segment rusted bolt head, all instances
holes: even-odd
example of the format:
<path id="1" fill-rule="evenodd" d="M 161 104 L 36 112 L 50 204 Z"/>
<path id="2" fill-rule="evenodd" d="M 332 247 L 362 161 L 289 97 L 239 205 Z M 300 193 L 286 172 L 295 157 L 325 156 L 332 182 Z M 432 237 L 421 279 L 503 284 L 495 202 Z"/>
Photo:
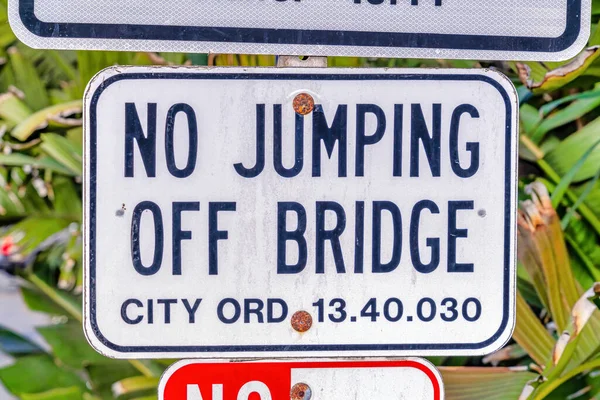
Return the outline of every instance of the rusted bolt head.
<path id="1" fill-rule="evenodd" d="M 306 384 L 304 383 L 297 383 L 292 387 L 290 396 L 291 400 L 310 400 L 312 396 L 311 388 Z"/>
<path id="2" fill-rule="evenodd" d="M 301 115 L 306 115 L 310 113 L 314 110 L 314 99 L 310 94 L 306 93 L 300 93 L 294 98 L 293 103 L 293 107 L 295 112 Z"/>
<path id="3" fill-rule="evenodd" d="M 291 324 L 294 330 L 301 333 L 306 332 L 311 328 L 312 324 L 312 316 L 308 312 L 304 311 L 298 311 L 294 313 L 291 319 Z"/>

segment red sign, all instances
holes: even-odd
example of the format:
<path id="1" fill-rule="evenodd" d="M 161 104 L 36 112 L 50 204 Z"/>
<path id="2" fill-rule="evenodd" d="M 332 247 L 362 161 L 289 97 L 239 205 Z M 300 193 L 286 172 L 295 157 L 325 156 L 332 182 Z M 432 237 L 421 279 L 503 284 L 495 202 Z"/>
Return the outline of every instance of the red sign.
<path id="1" fill-rule="evenodd" d="M 200 360 L 181 361 L 170 367 L 163 376 L 159 388 L 159 400 L 288 400 L 329 400 L 342 397 L 360 400 L 389 400 L 398 399 L 399 393 L 412 400 L 443 400 L 443 385 L 439 373 L 426 361 L 418 359 L 398 359 L 396 360 L 356 361 L 312 361 L 308 362 L 292 361 L 204 362 Z"/>

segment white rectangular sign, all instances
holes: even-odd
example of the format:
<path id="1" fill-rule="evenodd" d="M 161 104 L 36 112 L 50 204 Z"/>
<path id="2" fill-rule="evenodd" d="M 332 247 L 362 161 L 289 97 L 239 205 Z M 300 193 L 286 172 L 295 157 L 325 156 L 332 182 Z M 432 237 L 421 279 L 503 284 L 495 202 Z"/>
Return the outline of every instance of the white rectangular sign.
<path id="1" fill-rule="evenodd" d="M 116 357 L 182 357 L 378 356 L 491 353 L 510 339 L 514 321 L 515 265 L 514 261 L 518 100 L 512 83 L 501 74 L 488 70 L 339 70 L 209 69 L 114 67 L 93 78 L 85 96 L 86 159 L 85 172 L 85 325 L 89 341 L 102 353 Z"/>
<path id="2" fill-rule="evenodd" d="M 20 39 L 31 46 L 42 48 L 126 50 L 190 52 L 295 54 L 308 55 L 343 55 L 376 57 L 431 58 L 521 59 L 553 61 L 568 59 L 576 55 L 586 44 L 590 31 L 591 0 L 286 0 L 238 0 L 234 1 L 210 0 L 10 0 L 9 11 L 11 26 Z"/>

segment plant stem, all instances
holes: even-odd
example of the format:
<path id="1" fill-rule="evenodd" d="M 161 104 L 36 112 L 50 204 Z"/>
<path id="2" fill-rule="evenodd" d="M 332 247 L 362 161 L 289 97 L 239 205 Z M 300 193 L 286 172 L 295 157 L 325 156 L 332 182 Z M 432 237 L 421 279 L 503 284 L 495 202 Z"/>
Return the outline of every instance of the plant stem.
<path id="1" fill-rule="evenodd" d="M 600 359 L 596 359 L 586 363 L 585 363 L 574 369 L 570 371 L 561 377 L 550 381 L 540 386 L 532 400 L 541 400 L 545 398 L 561 385 L 574 377 L 579 374 L 591 369 L 600 368 Z"/>
<path id="2" fill-rule="evenodd" d="M 34 285 L 47 296 L 62 308 L 72 317 L 78 321 L 82 323 L 82 312 L 81 308 L 74 304 L 65 297 L 61 295 L 58 291 L 53 288 L 41 279 L 34 273 L 31 273 L 25 276 L 25 278 Z"/>
<path id="3" fill-rule="evenodd" d="M 62 308 L 73 318 L 82 323 L 82 311 L 79 305 L 73 302 L 65 296 L 42 280 L 35 273 L 29 273 L 23 277 L 35 286 L 53 301 Z M 146 377 L 156 377 L 161 375 L 162 371 L 161 367 L 148 360 L 128 360 L 130 364 Z"/>
<path id="4" fill-rule="evenodd" d="M 543 158 L 544 152 L 529 139 L 522 135 L 520 138 L 520 143 L 533 153 L 537 159 L 537 164 L 552 181 L 557 184 L 561 181 L 561 177 Z M 589 208 L 585 203 L 579 205 L 578 210 L 583 217 L 588 221 L 598 234 L 600 234 L 600 220 Z M 575 203 L 579 197 L 569 189 L 565 193 L 571 202 Z"/>
<path id="5" fill-rule="evenodd" d="M 148 360 L 128 360 L 131 364 L 133 366 L 145 376 L 148 377 L 160 377 L 163 371 L 162 369 L 150 361 Z"/>

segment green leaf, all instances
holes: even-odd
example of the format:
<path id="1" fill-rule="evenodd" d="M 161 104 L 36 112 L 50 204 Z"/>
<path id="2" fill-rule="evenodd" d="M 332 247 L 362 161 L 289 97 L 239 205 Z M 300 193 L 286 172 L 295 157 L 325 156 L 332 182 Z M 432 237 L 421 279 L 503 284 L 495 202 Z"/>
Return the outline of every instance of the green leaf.
<path id="1" fill-rule="evenodd" d="M 82 368 L 91 364 L 113 364 L 118 361 L 112 360 L 101 355 L 91 348 L 84 336 L 81 324 L 74 322 L 70 322 L 65 324 L 60 324 L 37 328 L 37 331 L 41 334 L 51 347 L 54 355 L 64 364 L 74 368 Z"/>
<path id="2" fill-rule="evenodd" d="M 11 236 L 15 244 L 18 249 L 18 253 L 22 258 L 26 258 L 35 253 L 43 250 L 52 243 L 52 238 L 60 239 L 56 235 L 68 227 L 70 221 L 61 218 L 39 217 L 29 217 L 12 226 L 11 228 L 7 230 L 4 236 Z"/>
<path id="3" fill-rule="evenodd" d="M 83 97 L 83 90 L 95 74 L 108 67 L 116 65 L 131 65 L 150 64 L 150 61 L 146 62 L 140 59 L 140 56 L 147 56 L 147 53 L 114 52 L 106 51 L 99 52 L 85 51 L 77 51 L 77 61 L 79 73 L 79 80 L 80 96 Z"/>
<path id="4" fill-rule="evenodd" d="M 489 368 L 467 367 L 440 367 L 439 369 L 444 381 L 446 399 L 451 400 L 499 400 L 518 399 L 527 383 L 536 379 L 538 375 L 528 371 L 524 368 L 509 368 L 495 367 Z"/>
<path id="5" fill-rule="evenodd" d="M 159 381 L 159 377 L 153 377 L 137 376 L 135 377 L 127 378 L 113 384 L 112 388 L 114 396 L 119 400 L 127 400 L 142 396 L 146 396 L 156 391 L 157 386 Z"/>
<path id="6" fill-rule="evenodd" d="M 35 158 L 22 153 L 13 153 L 9 154 L 0 154 L 0 164 L 7 166 L 30 166 L 39 169 L 45 169 L 67 175 L 75 176 L 76 175 L 73 171 L 52 159 L 48 157 L 43 157 Z"/>
<path id="7" fill-rule="evenodd" d="M 0 326 L 0 350 L 4 353 L 14 357 L 39 353 L 45 352 L 37 345 L 25 338 L 7 329 Z"/>
<path id="8" fill-rule="evenodd" d="M 100 394 L 105 398 L 109 399 L 113 399 L 112 390 L 112 386 L 115 382 L 120 381 L 126 378 L 138 376 L 140 372 L 127 361 L 116 361 L 110 364 L 93 364 L 86 367 L 87 374 L 90 378 L 92 389 Z"/>
<path id="9" fill-rule="evenodd" d="M 597 281 L 590 273 L 590 269 L 586 263 L 578 255 L 577 250 L 581 250 L 579 249 L 575 250 L 572 244 L 573 243 L 571 239 L 567 237 L 570 249 L 572 249 L 570 256 L 570 261 L 573 274 L 575 278 L 581 287 L 590 287 L 593 283 Z"/>
<path id="10" fill-rule="evenodd" d="M 23 205 L 16 194 L 12 191 L 0 186 L 0 221 L 5 221 L 14 222 L 15 219 L 19 219 L 25 216 L 26 211 Z"/>
<path id="11" fill-rule="evenodd" d="M 18 48 L 20 52 L 34 64 L 41 78 L 47 86 L 59 82 L 73 81 L 77 79 L 77 71 L 74 65 L 76 57 L 74 53 L 69 51 L 62 51 L 43 49 L 45 50 L 33 49 L 19 43 Z"/>
<path id="12" fill-rule="evenodd" d="M 10 132 L 13 137 L 19 140 L 24 141 L 28 139 L 33 133 L 48 126 L 51 121 L 60 121 L 69 116 L 75 114 L 80 114 L 82 111 L 82 104 L 81 100 L 77 100 L 48 107 L 37 112 L 22 121 Z M 77 125 L 81 123 L 76 120 Z"/>
<path id="13" fill-rule="evenodd" d="M 543 310 L 544 306 L 539 298 L 538 294 L 533 285 L 529 282 L 525 280 L 518 276 L 517 281 L 517 289 L 521 294 L 528 304 L 530 304 L 534 307 Z"/>
<path id="14" fill-rule="evenodd" d="M 49 204 L 46 199 L 47 197 L 47 190 L 45 182 L 39 179 L 36 180 L 32 179 L 23 186 L 15 190 L 15 194 L 18 196 L 20 201 L 23 205 L 28 215 L 34 216 L 53 217 Z M 13 168 L 11 172 L 16 172 L 20 170 Z M 23 180 L 28 180 L 29 176 L 25 176 Z M 13 180 L 16 181 L 13 174 Z"/>
<path id="15" fill-rule="evenodd" d="M 584 202 L 592 211 L 594 214 L 600 218 L 600 181 L 594 185 L 594 187 L 586 198 Z M 574 190 L 581 196 L 586 187 L 582 187 Z"/>
<path id="16" fill-rule="evenodd" d="M 41 312 L 52 315 L 57 316 L 62 316 L 67 314 L 66 311 L 55 303 L 43 293 L 33 287 L 25 286 L 21 286 L 20 290 L 24 301 L 28 308 L 33 311 Z"/>
<path id="17" fill-rule="evenodd" d="M 192 63 L 192 65 L 201 66 L 206 66 L 208 63 L 208 55 L 206 54 L 189 54 L 188 57 L 189 59 Z"/>
<path id="18" fill-rule="evenodd" d="M 593 190 L 587 201 L 580 205 L 578 209 L 578 212 L 594 230 L 596 232 L 600 235 L 600 219 L 591 208 L 587 207 L 587 203 L 592 201 L 597 190 Z M 546 180 L 542 178 L 538 178 L 539 181 L 543 181 L 545 186 L 552 190 L 559 181 L 560 183 L 560 177 L 552 167 L 547 162 L 542 159 L 538 159 L 537 162 L 538 166 L 543 170 L 550 180 Z M 570 202 L 575 203 L 580 196 L 574 191 L 570 189 L 566 191 L 566 196 Z M 528 146 L 532 146 L 531 142 L 527 142 L 527 140 L 523 140 L 525 136 L 521 136 L 521 143 L 525 144 Z"/>
<path id="19" fill-rule="evenodd" d="M 56 288 L 50 285 L 34 273 L 27 275 L 27 280 L 35 286 L 40 291 L 58 306 L 66 312 L 63 314 L 80 322 L 83 320 L 82 315 L 81 299 L 76 298 L 70 294 Z"/>
<path id="20" fill-rule="evenodd" d="M 80 221 L 82 214 L 82 207 L 80 194 L 77 190 L 75 185 L 72 179 L 65 177 L 58 176 L 53 181 L 52 187 L 54 211 L 60 215 L 72 215 L 74 219 Z"/>
<path id="21" fill-rule="evenodd" d="M 554 64 L 555 68 L 548 70 L 546 66 L 553 67 L 552 63 L 543 64 L 534 62 L 522 63 L 521 66 L 526 64 L 529 69 L 521 68 L 519 70 L 521 80 L 536 94 L 554 91 L 568 84 L 584 74 L 588 67 L 600 56 L 599 47 L 595 46 L 586 49 L 573 59 L 566 63 Z"/>
<path id="22" fill-rule="evenodd" d="M 0 95 L 0 118 L 8 124 L 8 128 L 12 128 L 33 114 L 30 108 L 20 99 L 14 93 L 5 93 Z"/>
<path id="23" fill-rule="evenodd" d="M 546 118 L 531 132 L 530 136 L 534 143 L 540 143 L 545 138 L 547 133 L 557 128 L 577 120 L 593 110 L 600 106 L 600 97 L 593 97 L 595 98 L 577 100 L 565 108 L 558 111 Z"/>
<path id="24" fill-rule="evenodd" d="M 561 221 L 561 226 L 563 230 L 565 230 L 574 216 L 579 207 L 582 205 L 595 188 L 596 184 L 600 179 L 600 167 L 598 171 L 592 179 L 586 184 L 584 189 L 579 196 L 575 202 L 564 216 Z"/>
<path id="25" fill-rule="evenodd" d="M 158 55 L 169 65 L 180 65 L 185 63 L 186 58 L 184 54 L 178 53 L 162 52 Z"/>
<path id="26" fill-rule="evenodd" d="M 580 219 L 574 218 L 566 229 L 566 238 L 568 243 L 573 249 L 576 255 L 580 256 L 583 262 L 590 266 L 590 273 L 600 282 L 600 269 L 596 266 L 600 266 L 600 243 L 594 231 L 589 226 L 589 225 Z"/>
<path id="27" fill-rule="evenodd" d="M 3 20 L 1 25 L 0 23 L 0 48 L 4 48 L 10 45 L 15 42 L 16 38 L 10 26 L 7 22 L 8 22 L 6 19 L 2 18 Z"/>
<path id="28" fill-rule="evenodd" d="M 528 136 L 532 136 L 529 134 L 538 126 L 542 119 L 539 110 L 529 104 L 524 104 L 520 107 L 519 120 L 520 118 L 520 123 L 525 132 Z"/>
<path id="29" fill-rule="evenodd" d="M 81 149 L 64 137 L 56 134 L 47 133 L 41 136 L 42 140 L 41 148 L 50 156 L 74 173 L 78 175 L 82 175 L 82 158 Z"/>
<path id="30" fill-rule="evenodd" d="M 61 388 L 53 389 L 46 391 L 42 393 L 32 394 L 22 394 L 21 397 L 22 400 L 81 400 L 83 395 L 81 389 L 77 387 L 71 387 L 69 388 Z"/>
<path id="31" fill-rule="evenodd" d="M 526 187 L 526 191 L 531 194 L 533 200 L 526 200 L 521 203 L 518 219 L 519 244 L 518 249 L 518 256 L 519 260 L 527 270 L 530 276 L 535 277 L 541 274 L 541 278 L 537 278 L 533 281 L 536 289 L 545 291 L 539 295 L 543 303 L 547 305 L 559 332 L 565 329 L 569 321 L 569 314 L 573 306 L 578 300 L 581 295 L 569 266 L 569 257 L 561 227 L 559 218 L 551 203 L 546 186 L 537 180 Z M 535 284 L 537 282 L 544 282 L 542 286 Z"/>
<path id="32" fill-rule="evenodd" d="M 588 149 L 585 152 L 573 167 L 564 175 L 559 183 L 556 187 L 551 196 L 552 202 L 553 207 L 558 207 L 562 200 L 567 190 L 573 181 L 576 175 L 580 170 L 589 157 L 600 143 L 600 138 Z M 579 202 L 578 206 L 581 204 Z M 597 170 L 600 170 L 598 167 Z"/>
<path id="33" fill-rule="evenodd" d="M 600 309 L 600 283 L 595 283 L 594 287 L 593 288 L 594 293 L 590 298 L 589 296 L 588 300 L 591 301 Z"/>
<path id="34" fill-rule="evenodd" d="M 539 111 L 542 115 L 546 116 L 560 106 L 566 103 L 571 102 L 575 100 L 588 99 L 595 99 L 600 97 L 600 89 L 593 89 L 595 90 L 586 91 L 567 96 L 561 97 L 542 106 Z"/>
<path id="35" fill-rule="evenodd" d="M 76 374 L 59 367 L 55 364 L 51 358 L 45 355 L 34 355 L 18 358 L 15 363 L 7 367 L 0 369 L 0 379 L 6 388 L 12 393 L 16 395 L 21 395 L 25 393 L 38 393 L 50 390 L 56 388 L 77 387 L 85 390 L 85 384 Z"/>
<path id="36" fill-rule="evenodd" d="M 536 316 L 525 301 L 521 294 L 517 292 L 517 318 L 515 328 L 513 335 L 514 340 L 518 343 L 538 365 L 545 365 L 551 356 L 555 341 Z"/>
<path id="37" fill-rule="evenodd" d="M 598 133 L 600 130 L 600 118 L 597 118 L 575 133 L 566 138 L 562 143 L 544 157 L 544 160 L 555 170 L 558 175 L 563 176 L 577 164 L 585 154 L 598 140 Z M 595 147 L 573 178 L 573 182 L 579 182 L 590 178 L 595 175 L 600 164 L 600 147 Z"/>
<path id="38" fill-rule="evenodd" d="M 10 62 L 10 66 L 14 74 L 16 87 L 23 92 L 25 96 L 24 100 L 26 104 L 34 110 L 39 110 L 49 106 L 49 98 L 45 86 L 32 63 L 23 56 L 16 47 L 11 47 L 8 51 Z"/>
<path id="39" fill-rule="evenodd" d="M 600 314 L 597 310 L 592 316 L 584 327 L 579 335 L 579 342 L 577 345 L 573 355 L 568 361 L 565 371 L 569 371 L 578 366 L 598 353 L 600 340 Z"/>
<path id="40" fill-rule="evenodd" d="M 79 149 L 83 149 L 83 129 L 80 125 L 79 127 L 73 128 L 68 130 L 65 137 Z"/>
<path id="41" fill-rule="evenodd" d="M 44 169 L 57 172 L 65 175 L 72 176 L 79 176 L 77 172 L 70 169 L 64 166 L 56 160 L 49 156 L 43 155 L 38 158 L 39 166 Z"/>
<path id="42" fill-rule="evenodd" d="M 600 368 L 600 357 L 585 363 L 567 372 L 561 376 L 546 381 L 540 385 L 530 399 L 534 400 L 551 399 L 558 399 L 555 397 L 551 397 L 552 392 L 564 384 L 578 375 L 585 372 Z M 559 399 L 564 399 L 564 396 Z"/>

